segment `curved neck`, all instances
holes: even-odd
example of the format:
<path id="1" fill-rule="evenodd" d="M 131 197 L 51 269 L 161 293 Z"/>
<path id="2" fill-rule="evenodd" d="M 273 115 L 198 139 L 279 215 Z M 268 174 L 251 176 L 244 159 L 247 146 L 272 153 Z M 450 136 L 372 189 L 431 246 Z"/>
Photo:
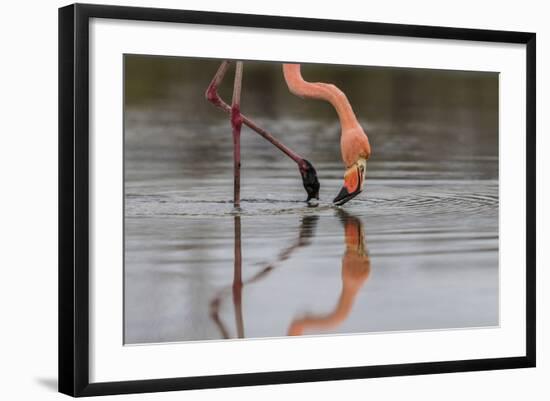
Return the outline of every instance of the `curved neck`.
<path id="1" fill-rule="evenodd" d="M 338 115 L 343 133 L 348 130 L 357 127 L 359 124 L 351 106 L 345 94 L 339 88 L 332 84 L 322 83 L 318 82 L 314 83 L 305 81 L 302 77 L 300 69 L 300 64 L 283 64 L 283 71 L 285 80 L 291 92 L 298 96 L 307 98 L 320 99 L 327 101 L 334 107 Z"/>

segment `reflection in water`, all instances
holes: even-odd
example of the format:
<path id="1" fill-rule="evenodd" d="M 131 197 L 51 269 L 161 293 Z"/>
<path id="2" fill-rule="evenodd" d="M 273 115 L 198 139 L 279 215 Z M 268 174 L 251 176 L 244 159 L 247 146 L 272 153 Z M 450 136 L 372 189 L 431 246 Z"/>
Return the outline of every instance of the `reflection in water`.
<path id="1" fill-rule="evenodd" d="M 349 314 L 353 306 L 357 294 L 369 276 L 371 264 L 365 245 L 365 237 L 362 223 L 360 219 L 340 209 L 339 212 L 341 220 L 344 226 L 346 249 L 342 258 L 342 288 L 340 296 L 336 306 L 333 311 L 325 315 L 310 315 L 299 319 L 295 319 L 291 324 L 288 331 L 288 335 L 301 335 L 306 330 L 332 328 L 337 326 L 343 322 Z"/>
<path id="2" fill-rule="evenodd" d="M 307 330 L 324 329 L 336 327 L 344 321 L 351 311 L 357 294 L 368 278 L 370 273 L 370 260 L 365 244 L 365 236 L 363 226 L 360 219 L 346 212 L 342 209 L 336 210 L 344 227 L 344 239 L 346 247 L 342 260 L 342 290 L 335 308 L 332 312 L 322 315 L 309 315 L 292 321 L 288 330 L 288 336 L 302 335 Z M 314 235 L 319 216 L 315 215 L 310 215 L 302 217 L 298 238 L 294 243 L 280 252 L 276 260 L 266 266 L 248 280 L 243 283 L 242 274 L 241 216 L 237 215 L 234 218 L 234 274 L 231 288 L 234 310 L 237 338 L 244 338 L 245 336 L 242 302 L 243 287 L 267 276 L 275 268 L 290 258 L 295 251 L 302 247 L 309 246 Z M 224 339 L 230 338 L 229 332 L 219 316 L 219 311 L 222 299 L 228 295 L 229 289 L 225 288 L 216 295 L 210 304 L 210 315 Z"/>

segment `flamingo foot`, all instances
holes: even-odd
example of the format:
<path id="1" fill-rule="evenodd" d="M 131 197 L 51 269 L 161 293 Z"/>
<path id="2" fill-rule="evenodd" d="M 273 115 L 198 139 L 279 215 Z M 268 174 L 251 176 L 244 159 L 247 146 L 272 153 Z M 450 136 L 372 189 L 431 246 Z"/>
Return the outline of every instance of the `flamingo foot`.
<path id="1" fill-rule="evenodd" d="M 306 190 L 308 197 L 306 201 L 308 203 L 311 199 L 315 199 L 319 200 L 319 193 L 320 185 L 315 168 L 313 166 L 308 160 L 304 159 L 299 166 L 300 173 L 302 177 L 304 189 Z"/>

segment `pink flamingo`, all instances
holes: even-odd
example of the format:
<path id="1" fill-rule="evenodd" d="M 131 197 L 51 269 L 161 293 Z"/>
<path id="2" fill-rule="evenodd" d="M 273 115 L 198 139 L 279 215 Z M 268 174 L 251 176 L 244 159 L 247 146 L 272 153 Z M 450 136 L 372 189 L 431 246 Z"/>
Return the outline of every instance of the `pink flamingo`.
<path id="1" fill-rule="evenodd" d="M 297 96 L 328 101 L 335 109 L 339 118 L 341 127 L 341 137 L 340 142 L 342 158 L 346 169 L 344 176 L 344 184 L 340 191 L 333 201 L 336 205 L 342 205 L 362 192 L 366 170 L 366 161 L 370 156 L 371 150 L 368 138 L 358 121 L 346 96 L 339 88 L 332 84 L 307 82 L 302 77 L 299 64 L 283 64 L 283 74 L 290 91 Z M 223 61 L 206 91 L 206 99 L 229 114 L 233 133 L 234 157 L 234 203 L 237 207 L 240 202 L 240 136 L 242 124 L 246 125 L 255 131 L 283 152 L 297 164 L 301 175 L 304 187 L 308 195 L 307 201 L 313 198 L 318 199 L 320 186 L 315 169 L 311 163 L 286 146 L 266 131 L 240 112 L 240 102 L 242 82 L 243 65 L 241 61 L 236 62 L 236 68 L 232 103 L 230 107 L 219 95 L 218 89 L 230 65 L 229 61 Z"/>

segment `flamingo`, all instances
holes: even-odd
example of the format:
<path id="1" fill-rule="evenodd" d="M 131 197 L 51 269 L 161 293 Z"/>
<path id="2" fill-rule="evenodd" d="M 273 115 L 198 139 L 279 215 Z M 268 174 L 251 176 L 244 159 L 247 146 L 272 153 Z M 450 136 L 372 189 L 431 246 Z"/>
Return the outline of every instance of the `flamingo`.
<path id="1" fill-rule="evenodd" d="M 319 99 L 329 102 L 335 109 L 339 119 L 341 128 L 340 147 L 343 162 L 346 168 L 343 186 L 332 202 L 337 205 L 342 205 L 355 197 L 362 192 L 365 178 L 367 161 L 372 153 L 368 137 L 359 123 L 345 94 L 339 88 L 332 84 L 318 82 L 314 83 L 306 81 L 301 77 L 301 64 L 283 64 L 283 72 L 284 78 L 291 93 L 303 98 Z M 218 89 L 230 65 L 230 61 L 223 61 L 207 89 L 205 95 L 208 101 L 230 114 L 233 138 L 234 178 L 234 206 L 240 206 L 240 137 L 242 125 L 246 125 L 271 143 L 296 163 L 302 178 L 303 184 L 308 196 L 306 201 L 313 199 L 319 199 L 319 190 L 320 186 L 315 169 L 311 163 L 278 140 L 274 136 L 241 113 L 240 108 L 243 68 L 243 62 L 237 60 L 236 64 L 232 102 L 230 106 L 219 96 Z"/>

